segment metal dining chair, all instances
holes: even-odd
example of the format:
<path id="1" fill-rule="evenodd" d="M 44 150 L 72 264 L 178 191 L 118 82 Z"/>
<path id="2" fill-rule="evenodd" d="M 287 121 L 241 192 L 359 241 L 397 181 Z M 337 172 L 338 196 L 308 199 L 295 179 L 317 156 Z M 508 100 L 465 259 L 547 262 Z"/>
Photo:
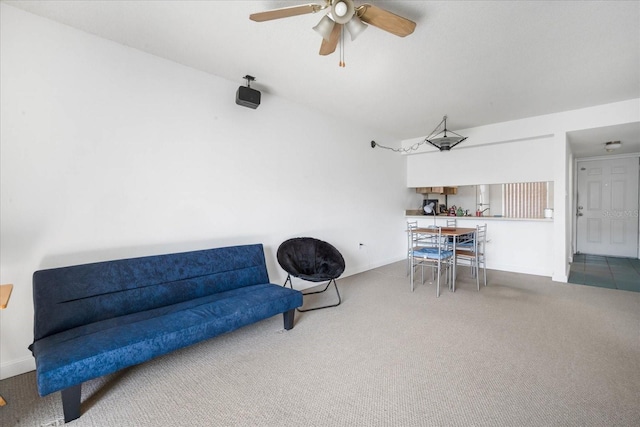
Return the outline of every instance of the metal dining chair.
<path id="1" fill-rule="evenodd" d="M 445 273 L 447 283 L 451 286 L 453 279 L 452 275 L 453 257 L 453 251 L 448 239 L 442 236 L 442 230 L 439 226 L 436 231 L 429 233 L 433 238 L 434 246 L 415 249 L 411 251 L 411 290 L 414 291 L 414 273 L 416 268 L 420 266 L 422 283 L 424 283 L 424 268 L 431 268 L 436 278 L 436 296 L 439 297 L 440 293 L 440 282 L 442 274 Z M 412 235 L 416 231 L 411 231 Z"/>
<path id="2" fill-rule="evenodd" d="M 465 236 L 459 236 L 457 239 L 456 247 L 462 249 L 473 250 L 474 246 L 473 235 L 469 235 Z M 451 227 L 456 228 L 457 226 L 457 221 L 456 217 L 451 219 L 447 219 L 447 227 Z M 453 237 L 448 240 L 453 241 Z"/>
<path id="3" fill-rule="evenodd" d="M 433 237 L 429 236 L 422 236 L 417 233 L 413 233 L 411 232 L 418 228 L 418 220 L 413 221 L 407 221 L 407 275 L 411 274 L 410 273 L 411 263 L 411 252 L 414 250 L 434 246 L 433 241 Z"/>
<path id="4" fill-rule="evenodd" d="M 457 264 L 460 260 L 470 265 L 472 276 L 475 276 L 477 284 L 477 290 L 480 291 L 479 269 L 482 268 L 483 272 L 484 287 L 487 285 L 486 274 L 486 263 L 485 250 L 486 242 L 487 224 L 476 226 L 475 238 L 471 241 L 472 245 L 470 249 L 466 247 L 459 245 L 455 255 Z"/>

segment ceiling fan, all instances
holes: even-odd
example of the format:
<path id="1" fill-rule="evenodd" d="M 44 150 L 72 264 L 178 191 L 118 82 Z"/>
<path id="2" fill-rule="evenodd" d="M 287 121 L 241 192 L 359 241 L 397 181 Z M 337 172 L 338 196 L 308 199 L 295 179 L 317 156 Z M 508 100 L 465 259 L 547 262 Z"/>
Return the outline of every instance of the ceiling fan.
<path id="1" fill-rule="evenodd" d="M 363 4 L 356 7 L 352 0 L 325 0 L 325 4 L 310 4 L 288 7 L 250 14 L 250 19 L 257 22 L 261 22 L 322 11 L 328 9 L 327 13 L 313 29 L 319 33 L 323 38 L 319 53 L 321 55 L 328 55 L 334 52 L 343 33 L 343 25 L 347 30 L 353 40 L 367 28 L 367 24 L 372 25 L 400 37 L 405 37 L 414 31 L 416 23 L 410 20 L 370 4 Z M 342 59 L 339 65 L 344 66 Z"/>

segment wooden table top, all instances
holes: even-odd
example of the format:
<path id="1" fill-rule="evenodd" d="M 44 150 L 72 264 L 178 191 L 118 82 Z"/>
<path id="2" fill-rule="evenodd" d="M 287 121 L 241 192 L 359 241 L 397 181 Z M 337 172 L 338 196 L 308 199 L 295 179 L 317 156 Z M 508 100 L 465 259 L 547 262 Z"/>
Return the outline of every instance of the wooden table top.
<path id="1" fill-rule="evenodd" d="M 447 236 L 459 236 L 476 232 L 476 228 L 449 227 L 441 227 L 441 234 Z M 419 227 L 419 228 L 412 229 L 414 233 L 423 234 L 438 234 L 438 228 Z"/>

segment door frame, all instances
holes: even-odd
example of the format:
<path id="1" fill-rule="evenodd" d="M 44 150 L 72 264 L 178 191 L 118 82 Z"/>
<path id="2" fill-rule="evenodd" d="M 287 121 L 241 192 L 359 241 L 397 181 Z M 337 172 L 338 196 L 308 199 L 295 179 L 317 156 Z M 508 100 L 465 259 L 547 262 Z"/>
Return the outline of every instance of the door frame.
<path id="1" fill-rule="evenodd" d="M 571 206 L 569 214 L 571 219 L 572 239 L 572 252 L 570 256 L 571 261 L 573 261 L 573 255 L 576 254 L 577 248 L 577 219 L 576 215 L 578 186 L 578 162 L 586 161 L 609 160 L 625 158 L 636 158 L 640 163 L 640 153 L 630 153 L 632 154 L 607 155 L 591 157 L 575 158 L 573 160 L 573 188 L 571 200 Z M 640 259 L 640 215 L 638 215 L 638 230 L 639 235 L 637 241 L 636 258 Z M 639 196 L 639 200 L 637 209 L 640 211 L 640 181 L 638 186 Z"/>

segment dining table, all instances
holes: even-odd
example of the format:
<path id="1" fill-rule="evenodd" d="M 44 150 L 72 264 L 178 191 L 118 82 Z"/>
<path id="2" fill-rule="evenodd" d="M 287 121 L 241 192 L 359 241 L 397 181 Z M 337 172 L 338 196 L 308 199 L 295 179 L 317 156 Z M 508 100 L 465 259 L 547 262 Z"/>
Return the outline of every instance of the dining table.
<path id="1" fill-rule="evenodd" d="M 476 235 L 476 228 L 456 227 L 417 227 L 406 231 L 413 233 L 419 237 L 422 236 L 436 236 L 439 234 L 442 236 L 451 237 L 452 243 L 453 258 L 452 283 L 451 290 L 455 293 L 456 265 L 456 249 L 459 243 L 474 242 Z M 413 285 L 413 267 L 410 268 L 410 280 Z M 413 266 L 413 251 L 411 251 L 411 264 L 409 265 Z"/>

